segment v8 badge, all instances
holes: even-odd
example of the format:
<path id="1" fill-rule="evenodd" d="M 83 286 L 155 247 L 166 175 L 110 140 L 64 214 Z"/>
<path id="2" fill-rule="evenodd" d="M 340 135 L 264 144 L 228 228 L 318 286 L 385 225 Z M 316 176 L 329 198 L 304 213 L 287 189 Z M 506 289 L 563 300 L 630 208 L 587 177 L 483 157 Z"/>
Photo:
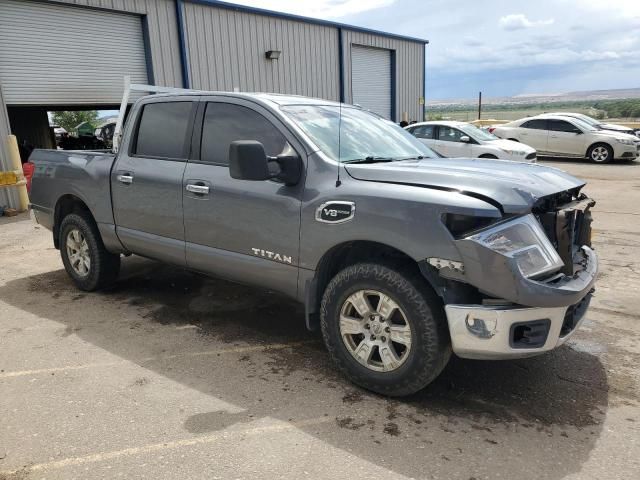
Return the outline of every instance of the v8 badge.
<path id="1" fill-rule="evenodd" d="M 346 201 L 332 201 L 321 204 L 317 209 L 315 218 L 318 222 L 327 223 L 337 224 L 346 222 L 354 218 L 355 212 L 355 203 Z"/>

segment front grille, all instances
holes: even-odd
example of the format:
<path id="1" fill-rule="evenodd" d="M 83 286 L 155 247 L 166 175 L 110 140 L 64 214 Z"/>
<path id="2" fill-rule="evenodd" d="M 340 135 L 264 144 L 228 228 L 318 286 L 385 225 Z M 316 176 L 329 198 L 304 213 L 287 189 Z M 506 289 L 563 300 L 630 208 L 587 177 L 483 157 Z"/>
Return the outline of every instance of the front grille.
<path id="1" fill-rule="evenodd" d="M 591 227 L 592 219 L 590 209 L 595 205 L 595 201 L 582 194 L 579 198 L 565 203 L 548 199 L 540 205 L 535 213 L 551 242 L 565 265 L 562 271 L 565 275 L 573 276 L 575 272 L 574 256 L 582 246 L 591 246 Z"/>

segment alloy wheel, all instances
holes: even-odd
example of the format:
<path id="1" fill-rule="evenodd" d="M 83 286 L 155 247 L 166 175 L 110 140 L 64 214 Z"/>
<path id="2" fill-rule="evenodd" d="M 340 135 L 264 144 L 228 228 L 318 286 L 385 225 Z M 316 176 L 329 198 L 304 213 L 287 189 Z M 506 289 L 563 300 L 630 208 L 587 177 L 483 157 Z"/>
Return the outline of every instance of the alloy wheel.
<path id="1" fill-rule="evenodd" d="M 69 262 L 74 272 L 80 276 L 85 276 L 89 274 L 91 263 L 88 244 L 86 239 L 82 232 L 78 229 L 71 229 L 67 235 L 66 244 L 66 249 Z"/>
<path id="2" fill-rule="evenodd" d="M 603 146 L 597 146 L 592 150 L 591 157 L 595 162 L 603 162 L 607 160 L 609 156 L 609 152 L 607 148 Z"/>
<path id="3" fill-rule="evenodd" d="M 362 365 L 371 370 L 382 372 L 389 372 L 398 369 L 407 359 L 411 350 L 412 340 L 412 333 L 410 325 L 404 312 L 392 298 L 381 292 L 374 290 L 359 290 L 349 296 L 341 307 L 339 323 L 341 337 L 349 353 Z"/>

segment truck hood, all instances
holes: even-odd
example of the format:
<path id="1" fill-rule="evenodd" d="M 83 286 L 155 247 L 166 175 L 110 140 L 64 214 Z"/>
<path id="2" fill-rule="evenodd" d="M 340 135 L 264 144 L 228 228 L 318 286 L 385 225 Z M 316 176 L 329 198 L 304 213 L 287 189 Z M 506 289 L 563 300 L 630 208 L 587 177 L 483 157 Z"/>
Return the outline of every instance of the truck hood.
<path id="1" fill-rule="evenodd" d="M 584 186 L 584 182 L 558 169 L 539 165 L 499 160 L 477 159 L 451 159 L 443 158 L 368 164 L 357 164 L 345 165 L 345 169 L 351 177 L 359 180 L 383 183 L 407 185 L 418 187 L 457 192 L 477 198 L 497 207 L 505 214 L 522 214 L 529 213 L 532 207 L 540 198 L 573 189 L 579 189 Z"/>

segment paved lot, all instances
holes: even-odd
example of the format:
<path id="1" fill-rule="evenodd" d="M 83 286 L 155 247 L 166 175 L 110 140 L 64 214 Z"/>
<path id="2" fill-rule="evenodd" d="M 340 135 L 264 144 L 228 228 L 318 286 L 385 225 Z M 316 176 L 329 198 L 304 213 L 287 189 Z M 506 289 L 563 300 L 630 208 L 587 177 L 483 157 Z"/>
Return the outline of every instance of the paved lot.
<path id="1" fill-rule="evenodd" d="M 590 181 L 586 191 L 597 200 L 594 243 L 601 257 L 602 269 L 597 294 L 583 329 L 565 346 L 543 357 L 511 362 L 479 362 L 454 359 L 438 380 L 422 393 L 404 400 L 391 400 L 357 389 L 332 370 L 318 335 L 305 332 L 301 307 L 273 294 L 202 277 L 138 258 L 124 259 L 122 280 L 110 291 L 86 294 L 73 288 L 47 232 L 24 216 L 0 220 L 0 479 L 189 478 L 420 478 L 461 479 L 605 479 L 638 478 L 640 463 L 640 163 L 604 166 L 573 162 L 547 162 Z"/>

